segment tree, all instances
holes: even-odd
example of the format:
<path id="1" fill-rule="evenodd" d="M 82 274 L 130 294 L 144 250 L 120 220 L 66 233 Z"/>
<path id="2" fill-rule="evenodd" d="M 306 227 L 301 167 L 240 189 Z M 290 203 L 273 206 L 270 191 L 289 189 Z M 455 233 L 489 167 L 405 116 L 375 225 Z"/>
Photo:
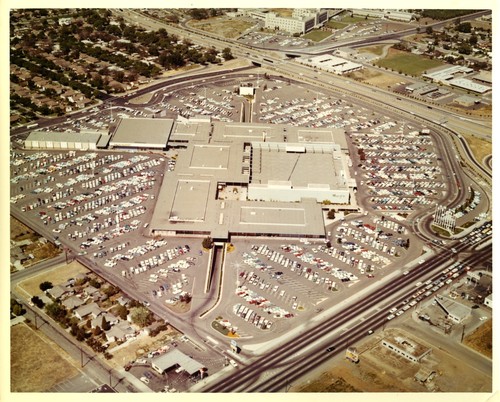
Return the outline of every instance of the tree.
<path id="1" fill-rule="evenodd" d="M 38 296 L 34 296 L 31 298 L 31 302 L 39 308 L 43 308 L 45 304 Z"/>
<path id="2" fill-rule="evenodd" d="M 110 323 L 106 320 L 104 315 L 103 314 L 101 324 L 102 330 L 107 331 L 108 331 L 111 327 Z"/>
<path id="3" fill-rule="evenodd" d="M 99 289 L 101 287 L 101 283 L 96 279 L 95 278 L 91 278 L 89 281 L 89 285 L 97 289 Z"/>
<path id="4" fill-rule="evenodd" d="M 93 332 L 94 337 L 95 336 L 99 336 L 102 332 L 102 330 L 100 326 L 96 326 L 96 327 Z"/>
<path id="5" fill-rule="evenodd" d="M 335 210 L 332 209 L 328 211 L 327 216 L 328 219 L 335 219 Z"/>
<path id="6" fill-rule="evenodd" d="M 212 248 L 214 244 L 213 243 L 213 239 L 209 236 L 205 237 L 202 242 L 202 247 L 206 249 L 210 249 Z"/>
<path id="7" fill-rule="evenodd" d="M 432 34 L 433 30 L 432 26 L 427 26 L 426 29 L 426 34 L 430 34 L 428 35 Z"/>
<path id="8" fill-rule="evenodd" d="M 77 332 L 76 337 L 77 340 L 81 342 L 81 341 L 85 340 L 85 339 L 87 336 L 85 329 L 83 327 L 79 327 Z"/>
<path id="9" fill-rule="evenodd" d="M 121 319 L 126 320 L 127 316 L 129 312 L 126 306 L 124 306 L 120 305 L 117 309 L 116 313 Z"/>
<path id="10" fill-rule="evenodd" d="M 65 308 L 59 303 L 55 302 L 48 304 L 45 306 L 45 310 L 48 315 L 55 320 L 62 323 L 65 323 L 67 316 L 67 312 Z"/>
<path id="11" fill-rule="evenodd" d="M 470 33 L 472 27 L 470 22 L 464 22 L 459 24 L 456 26 L 457 31 L 464 33 Z"/>
<path id="12" fill-rule="evenodd" d="M 223 57 L 226 61 L 234 58 L 232 54 L 231 49 L 228 47 L 227 47 L 222 50 L 223 56 Z"/>
<path id="13" fill-rule="evenodd" d="M 47 290 L 53 288 L 53 284 L 52 283 L 48 281 L 43 281 L 45 282 L 40 283 L 39 287 L 41 290 L 45 292 Z"/>
<path id="14" fill-rule="evenodd" d="M 21 304 L 17 303 L 15 303 L 11 310 L 14 315 L 19 316 L 25 314 L 26 312 L 23 308 Z"/>
<path id="15" fill-rule="evenodd" d="M 140 326 L 140 327 L 144 327 L 150 324 L 153 320 L 153 316 L 152 314 L 149 310 L 144 307 L 136 307 L 131 310 L 131 318 L 133 323 Z"/>

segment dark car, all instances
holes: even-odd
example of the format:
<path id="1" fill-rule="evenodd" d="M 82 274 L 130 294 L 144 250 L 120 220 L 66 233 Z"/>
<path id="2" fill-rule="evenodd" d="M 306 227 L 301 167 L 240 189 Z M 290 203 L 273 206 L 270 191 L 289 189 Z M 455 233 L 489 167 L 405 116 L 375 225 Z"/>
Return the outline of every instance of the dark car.
<path id="1" fill-rule="evenodd" d="M 335 350 L 337 348 L 333 346 L 330 347 L 326 349 L 327 352 L 331 352 Z"/>

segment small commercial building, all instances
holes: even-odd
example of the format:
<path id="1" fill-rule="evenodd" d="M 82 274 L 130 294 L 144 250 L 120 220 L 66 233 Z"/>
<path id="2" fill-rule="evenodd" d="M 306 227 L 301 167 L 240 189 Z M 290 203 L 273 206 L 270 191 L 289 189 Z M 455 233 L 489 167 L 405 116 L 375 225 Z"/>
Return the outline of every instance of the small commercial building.
<path id="1" fill-rule="evenodd" d="M 205 369 L 205 366 L 177 349 L 172 350 L 151 360 L 151 365 L 154 370 L 160 374 L 163 374 L 170 369 L 174 367 L 179 367 L 190 375 Z"/>
<path id="2" fill-rule="evenodd" d="M 464 305 L 452 299 L 442 296 L 438 297 L 435 297 L 436 304 L 443 310 L 446 315 L 448 319 L 458 324 L 462 323 L 466 319 L 470 316 L 471 312 L 471 308 Z"/>
<path id="3" fill-rule="evenodd" d="M 391 351 L 399 355 L 412 362 L 418 363 L 422 361 L 423 358 L 431 353 L 432 349 L 428 347 L 421 344 L 415 340 L 401 333 L 396 332 L 396 334 L 387 336 L 383 339 L 382 344 Z"/>
<path id="4" fill-rule="evenodd" d="M 308 56 L 296 59 L 296 61 L 302 64 L 306 65 L 325 71 L 334 73 L 340 75 L 359 70 L 363 68 L 362 64 L 352 62 L 342 58 L 331 55 L 320 55 L 312 57 Z"/>

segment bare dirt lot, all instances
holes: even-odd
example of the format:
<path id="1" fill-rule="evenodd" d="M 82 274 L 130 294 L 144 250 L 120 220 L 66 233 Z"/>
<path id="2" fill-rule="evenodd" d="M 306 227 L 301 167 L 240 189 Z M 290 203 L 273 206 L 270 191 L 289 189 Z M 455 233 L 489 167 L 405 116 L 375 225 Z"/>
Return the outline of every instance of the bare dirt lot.
<path id="1" fill-rule="evenodd" d="M 74 261 L 67 265 L 64 263 L 48 271 L 45 271 L 38 275 L 29 278 L 21 282 L 17 285 L 17 289 L 20 290 L 25 294 L 30 297 L 41 293 L 39 286 L 41 282 L 47 281 L 51 282 L 54 286 L 60 284 L 64 283 L 70 278 L 75 276 L 76 274 L 81 273 L 87 274 L 89 271 L 82 265 L 76 261 Z"/>
<path id="2" fill-rule="evenodd" d="M 123 367 L 127 363 L 141 357 L 149 352 L 157 349 L 169 343 L 175 337 L 180 334 L 174 329 L 170 329 L 167 331 L 163 331 L 154 337 L 144 336 L 134 341 L 112 351 L 113 357 L 108 363 L 117 368 Z"/>
<path id="3" fill-rule="evenodd" d="M 25 324 L 19 324 L 11 327 L 11 392 L 44 392 L 49 390 L 55 385 L 78 374 L 78 371 L 70 360 L 70 358 L 59 346 L 50 340 L 39 331 L 34 330 Z"/>
<path id="4" fill-rule="evenodd" d="M 466 134 L 462 134 L 467 141 L 476 159 L 479 161 L 484 160 L 482 159 L 492 153 L 492 143 L 470 135 Z"/>
<path id="5" fill-rule="evenodd" d="M 492 320 L 489 320 L 482 325 L 464 339 L 464 344 L 484 355 L 492 359 Z"/>
<path id="6" fill-rule="evenodd" d="M 374 69 L 369 68 L 365 68 L 348 74 L 349 77 L 368 84 L 387 89 L 388 86 L 394 85 L 401 81 L 402 77 L 385 73 Z"/>
<path id="7" fill-rule="evenodd" d="M 360 360 L 358 364 L 354 364 L 340 356 L 332 360 L 331 367 L 319 373 L 314 379 L 297 385 L 290 390 L 294 392 L 426 392 L 430 391 L 447 392 L 491 392 L 491 378 L 487 378 L 476 370 L 469 370 L 467 364 L 455 357 L 431 345 L 420 339 L 413 338 L 424 346 L 432 349 L 431 354 L 423 358 L 422 363 L 414 363 L 391 351 L 381 343 L 383 337 L 390 334 L 402 333 L 411 336 L 400 330 L 388 329 L 383 333 L 378 334 L 357 348 L 360 352 Z M 415 374 L 423 367 L 435 372 L 434 379 L 424 384 L 414 380 Z M 468 373 L 466 378 L 462 375 L 463 371 Z"/>
<path id="8" fill-rule="evenodd" d="M 246 30 L 256 24 L 255 22 L 248 20 L 239 19 L 235 19 L 224 16 L 225 17 L 219 17 L 211 18 L 206 20 L 198 21 L 192 21 L 188 24 L 194 28 L 217 34 L 220 36 L 227 38 L 236 38 Z"/>

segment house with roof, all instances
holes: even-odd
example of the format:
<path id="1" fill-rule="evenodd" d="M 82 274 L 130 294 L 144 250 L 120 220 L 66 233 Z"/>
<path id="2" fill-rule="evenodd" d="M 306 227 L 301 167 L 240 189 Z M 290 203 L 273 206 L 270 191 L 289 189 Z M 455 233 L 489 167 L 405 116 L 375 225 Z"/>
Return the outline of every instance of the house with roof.
<path id="1" fill-rule="evenodd" d="M 82 320 L 86 318 L 95 318 L 97 317 L 101 314 L 101 310 L 96 303 L 89 303 L 91 304 L 86 304 L 81 306 L 74 311 L 74 316 L 81 320 Z"/>
<path id="2" fill-rule="evenodd" d="M 120 321 L 106 332 L 106 339 L 110 342 L 121 341 L 125 341 L 135 336 L 136 331 L 128 322 L 124 321 Z"/>
<path id="3" fill-rule="evenodd" d="M 102 327 L 102 322 L 103 316 L 107 322 L 112 326 L 117 325 L 120 321 L 120 319 L 114 315 L 110 313 L 106 312 L 102 312 L 101 314 L 91 320 L 91 328 L 95 328 L 98 326 Z"/>
<path id="4" fill-rule="evenodd" d="M 83 292 L 84 296 L 90 297 L 94 295 L 94 294 L 99 292 L 99 290 L 93 286 L 89 285 L 83 289 Z"/>
<path id="5" fill-rule="evenodd" d="M 84 301 L 79 297 L 75 295 L 69 297 L 62 301 L 62 305 L 68 310 L 72 310 L 79 307 L 84 304 Z"/>
<path id="6" fill-rule="evenodd" d="M 60 285 L 56 285 L 50 289 L 48 289 L 44 292 L 48 295 L 55 300 L 60 298 L 65 295 L 69 295 L 70 291 L 66 288 Z"/>

